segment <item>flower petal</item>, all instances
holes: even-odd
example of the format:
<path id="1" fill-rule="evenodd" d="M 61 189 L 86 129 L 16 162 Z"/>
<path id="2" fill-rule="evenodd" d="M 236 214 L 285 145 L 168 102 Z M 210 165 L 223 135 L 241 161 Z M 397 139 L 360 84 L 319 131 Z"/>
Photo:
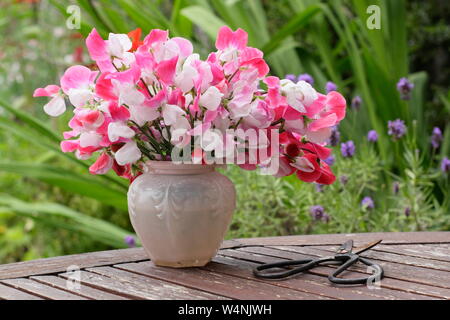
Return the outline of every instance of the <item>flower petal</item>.
<path id="1" fill-rule="evenodd" d="M 115 158 L 118 164 L 123 166 L 127 164 L 134 163 L 140 159 L 142 155 L 141 152 L 137 146 L 136 142 L 132 141 L 130 141 L 120 148 L 115 154 Z"/>
<path id="2" fill-rule="evenodd" d="M 66 107 L 64 99 L 62 96 L 56 95 L 58 96 L 53 97 L 43 108 L 45 113 L 46 113 L 51 116 L 56 117 L 61 115 L 66 111 Z"/>

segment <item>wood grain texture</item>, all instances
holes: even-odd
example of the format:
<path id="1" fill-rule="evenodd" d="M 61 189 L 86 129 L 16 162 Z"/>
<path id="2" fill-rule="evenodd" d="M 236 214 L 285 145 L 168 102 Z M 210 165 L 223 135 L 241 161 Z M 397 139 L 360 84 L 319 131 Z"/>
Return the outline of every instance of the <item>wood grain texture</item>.
<path id="1" fill-rule="evenodd" d="M 278 237 L 269 237 L 241 239 L 236 239 L 223 242 L 222 249 L 250 246 L 283 245 L 306 245 L 310 246 L 321 245 L 339 245 L 348 240 L 353 239 L 356 245 L 367 243 L 375 240 L 382 239 L 384 244 L 429 244 L 450 243 L 450 232 L 400 232 L 386 233 L 383 232 L 379 233 L 368 233 L 346 234 L 329 234 L 325 235 L 321 234 L 313 235 L 288 236 Z"/>
<path id="2" fill-rule="evenodd" d="M 34 295 L 33 295 L 17 289 L 7 286 L 3 284 L 0 284 L 0 300 L 42 300 L 44 299 Z"/>
<path id="3" fill-rule="evenodd" d="M 414 232 L 410 233 L 382 233 L 315 235 L 226 240 L 211 263 L 201 268 L 176 269 L 157 267 L 150 261 L 142 248 L 123 249 L 64 256 L 10 264 L 0 265 L 0 299 L 83 299 L 188 299 L 193 300 L 216 299 L 362 299 L 366 300 L 385 299 L 389 300 L 404 299 L 450 299 L 450 232 Z M 327 277 L 337 266 L 320 266 L 306 273 L 297 275 L 285 280 L 267 280 L 255 278 L 252 273 L 253 268 L 259 264 L 296 259 L 314 258 L 333 255 L 338 245 L 352 238 L 356 247 L 378 239 L 384 242 L 362 255 L 384 267 L 385 276 L 379 289 L 370 289 L 366 286 L 341 286 L 330 283 Z M 69 288 L 65 283 L 71 274 L 66 272 L 71 265 L 80 268 L 80 288 Z M 344 273 L 344 277 L 360 277 L 369 273 L 366 266 L 357 264 Z"/>
<path id="4" fill-rule="evenodd" d="M 179 269 L 174 269 L 158 267 L 149 262 L 141 262 L 139 263 L 134 263 L 115 265 L 116 268 L 133 272 L 152 278 L 155 278 L 189 287 L 197 288 L 211 293 L 223 295 L 233 299 L 255 299 L 259 300 L 284 299 L 288 300 L 297 299 L 329 299 L 329 298 L 295 290 L 280 288 L 269 284 L 261 283 L 252 279 L 244 279 L 208 271 L 199 268 Z"/>
<path id="5" fill-rule="evenodd" d="M 66 291 L 73 293 L 88 299 L 97 300 L 128 300 L 125 297 L 113 294 L 97 289 L 87 286 L 81 283 L 79 283 L 77 287 L 72 288 L 68 288 L 67 284 L 67 280 L 57 276 L 51 275 L 47 275 L 43 276 L 33 276 L 29 278 L 41 283 Z"/>
<path id="6" fill-rule="evenodd" d="M 365 252 L 364 256 L 369 258 L 384 268 L 386 277 L 394 278 L 411 282 L 421 283 L 443 288 L 450 288 L 450 274 L 448 271 L 425 268 L 415 265 L 408 264 L 407 260 L 405 258 L 400 264 L 393 261 L 382 259 L 378 257 L 378 253 L 369 252 Z M 277 247 L 278 249 L 287 250 L 295 252 L 312 254 L 317 257 L 320 256 L 326 256 L 332 254 L 335 250 L 326 250 L 315 247 L 295 247 L 292 246 L 288 247 Z M 366 267 L 360 267 L 359 269 L 363 268 L 366 269 Z"/>
<path id="7" fill-rule="evenodd" d="M 307 253 L 303 250 L 302 252 L 296 251 L 285 251 L 286 247 L 281 247 L 281 250 L 269 248 L 249 248 L 251 247 L 238 250 L 228 250 L 220 253 L 225 255 L 241 259 L 253 259 L 257 258 L 257 262 L 267 263 L 279 260 L 282 261 L 287 259 L 292 260 L 312 258 L 316 258 L 323 255 L 316 252 L 313 254 Z M 386 276 L 381 282 L 381 286 L 387 288 L 395 290 L 402 291 L 444 299 L 450 299 L 450 290 L 446 288 L 437 287 L 431 284 L 425 284 L 403 280 Z M 360 277 L 367 274 L 367 269 L 364 267 L 352 267 L 349 272 L 346 273 L 345 277 Z M 332 266 L 323 266 L 312 269 L 309 273 L 326 276 L 336 268 Z M 384 267 L 387 274 L 391 273 L 390 268 Z M 249 255 L 244 255 L 245 251 L 251 254 Z M 306 248 L 302 247 L 302 249 L 310 249 L 311 248 Z"/>
<path id="8" fill-rule="evenodd" d="M 146 277 L 108 267 L 87 268 L 88 271 L 82 271 L 80 279 L 82 283 L 95 288 L 106 291 L 113 294 L 119 295 L 133 299 L 164 300 L 181 299 L 192 300 L 215 299 L 226 299 L 220 296 L 211 294 L 198 290 L 176 285 L 155 279 L 151 279 Z M 64 278 L 67 278 L 67 273 L 59 275 Z"/>
<path id="9" fill-rule="evenodd" d="M 0 265 L 0 280 L 3 279 L 25 277 L 33 275 L 38 275 L 61 272 L 65 272 L 69 266 L 74 265 L 83 268 L 95 266 L 110 265 L 116 263 L 135 261 L 140 261 L 148 259 L 143 248 L 132 248 L 130 249 L 122 249 L 87 253 L 34 260 L 22 262 Z"/>
<path id="10" fill-rule="evenodd" d="M 30 279 L 24 278 L 19 278 L 17 279 L 10 279 L 1 281 L 1 283 L 5 284 L 12 287 L 29 293 L 40 297 L 45 299 L 58 300 L 87 300 L 84 297 L 71 293 L 49 286 L 43 284 Z"/>
<path id="11" fill-rule="evenodd" d="M 323 272 L 307 273 L 290 278 L 289 281 L 283 280 L 258 280 L 275 285 L 325 296 L 335 299 L 344 300 L 348 299 L 361 300 L 388 300 L 409 299 L 414 300 L 418 299 L 423 300 L 436 299 L 433 297 L 390 289 L 386 287 L 382 287 L 379 289 L 369 289 L 364 286 L 334 286 L 328 281 L 327 276 L 332 269 Z M 273 261 L 273 258 L 261 256 L 257 257 L 251 254 L 245 258 L 245 254 L 240 256 L 248 260 L 246 261 L 229 257 L 217 257 L 214 262 L 205 267 L 209 270 L 245 278 L 253 278 L 252 269 L 261 263 Z M 352 273 L 352 276 L 361 276 L 361 274 Z M 249 258 L 259 262 L 250 262 Z"/>

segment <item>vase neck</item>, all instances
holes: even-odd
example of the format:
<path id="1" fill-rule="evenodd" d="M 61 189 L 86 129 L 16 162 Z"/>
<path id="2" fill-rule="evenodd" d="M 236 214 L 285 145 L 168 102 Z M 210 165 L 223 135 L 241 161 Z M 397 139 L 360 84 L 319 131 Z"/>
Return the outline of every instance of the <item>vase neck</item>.
<path id="1" fill-rule="evenodd" d="M 223 167 L 219 165 L 186 164 L 177 164 L 170 161 L 147 161 L 144 166 L 144 170 L 146 173 L 166 175 L 195 175 L 202 174 L 215 171 L 216 167 Z"/>

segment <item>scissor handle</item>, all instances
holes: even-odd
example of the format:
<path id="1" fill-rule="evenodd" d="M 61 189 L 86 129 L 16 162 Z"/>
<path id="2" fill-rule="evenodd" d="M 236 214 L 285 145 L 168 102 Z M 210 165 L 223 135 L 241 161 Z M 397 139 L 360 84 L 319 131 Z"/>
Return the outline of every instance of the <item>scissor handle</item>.
<path id="1" fill-rule="evenodd" d="M 265 264 L 258 266 L 253 269 L 253 273 L 256 277 L 268 279 L 277 279 L 286 278 L 295 274 L 311 269 L 321 263 L 335 260 L 331 257 L 326 257 L 328 258 L 316 259 L 292 260 L 279 262 L 275 263 Z M 300 266 L 289 270 L 277 272 L 262 272 L 263 270 L 267 270 L 276 268 L 280 268 L 295 265 L 302 265 Z"/>
<path id="2" fill-rule="evenodd" d="M 354 254 L 344 254 L 335 256 L 340 260 L 345 261 L 337 270 L 328 277 L 329 281 L 338 284 L 363 284 L 371 282 L 375 280 L 379 280 L 383 278 L 384 274 L 382 267 L 366 259 Z M 375 273 L 367 277 L 355 278 L 348 278 L 346 279 L 337 277 L 338 275 L 347 270 L 350 266 L 354 264 L 359 261 L 360 261 L 366 265 L 374 268 Z"/>

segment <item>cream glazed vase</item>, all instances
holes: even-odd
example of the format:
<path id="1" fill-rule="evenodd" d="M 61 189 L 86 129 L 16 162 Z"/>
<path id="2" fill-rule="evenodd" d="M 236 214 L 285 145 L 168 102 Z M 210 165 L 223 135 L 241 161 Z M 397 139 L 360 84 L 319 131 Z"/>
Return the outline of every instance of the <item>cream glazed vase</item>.
<path id="1" fill-rule="evenodd" d="M 222 242 L 230 223 L 236 204 L 236 193 L 233 183 L 225 176 L 215 171 L 216 165 L 184 164 L 175 164 L 170 161 L 147 161 L 146 166 L 146 172 L 133 181 L 129 188 L 128 195 L 128 205 L 131 222 L 143 246 L 153 263 L 158 266 L 185 267 L 204 266 L 215 256 Z"/>

